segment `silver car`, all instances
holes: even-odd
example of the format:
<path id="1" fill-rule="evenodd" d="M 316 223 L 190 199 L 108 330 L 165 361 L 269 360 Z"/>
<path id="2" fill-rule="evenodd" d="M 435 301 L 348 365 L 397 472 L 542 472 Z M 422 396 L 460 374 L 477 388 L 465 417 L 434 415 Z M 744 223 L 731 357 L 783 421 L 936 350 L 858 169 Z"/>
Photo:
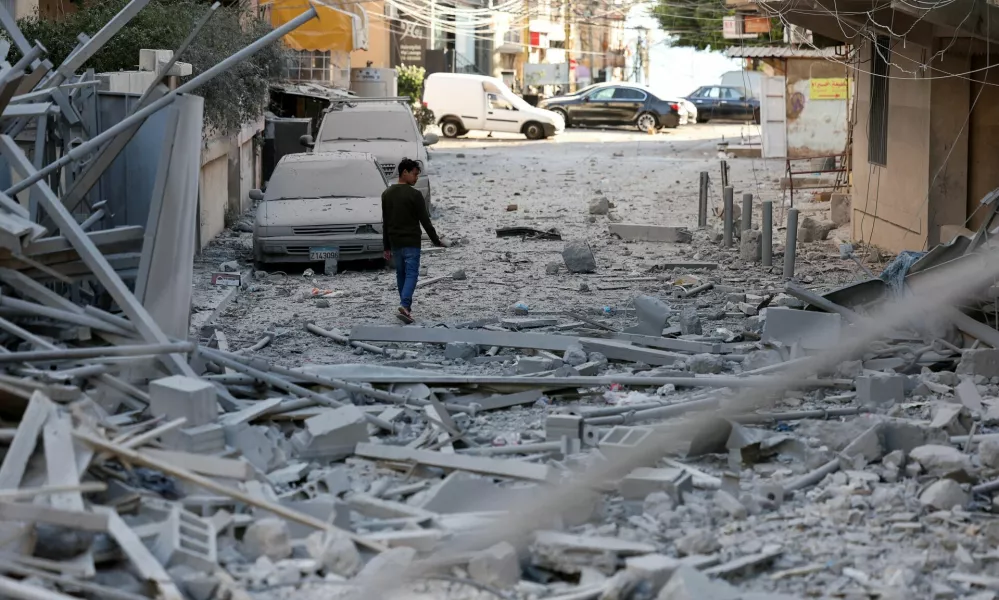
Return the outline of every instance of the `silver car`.
<path id="1" fill-rule="evenodd" d="M 281 158 L 268 182 L 266 191 L 252 190 L 249 197 L 261 201 L 257 209 L 253 235 L 254 258 L 257 264 L 321 262 L 332 258 L 341 262 L 381 258 L 383 251 L 381 195 L 387 186 L 385 174 L 372 154 L 360 152 L 319 152 L 304 154 L 290 154 Z"/>
<path id="2" fill-rule="evenodd" d="M 431 207 L 432 185 L 435 176 L 426 147 L 439 141 L 434 133 L 422 134 L 409 106 L 403 102 L 375 99 L 363 99 L 355 103 L 343 103 L 335 105 L 325 114 L 315 140 L 306 140 L 305 145 L 313 148 L 315 152 L 338 151 L 366 152 L 374 155 L 386 177 L 392 182 L 398 177 L 397 166 L 404 157 L 418 161 L 421 168 L 419 179 L 415 186 L 423 195 L 429 211 Z"/>

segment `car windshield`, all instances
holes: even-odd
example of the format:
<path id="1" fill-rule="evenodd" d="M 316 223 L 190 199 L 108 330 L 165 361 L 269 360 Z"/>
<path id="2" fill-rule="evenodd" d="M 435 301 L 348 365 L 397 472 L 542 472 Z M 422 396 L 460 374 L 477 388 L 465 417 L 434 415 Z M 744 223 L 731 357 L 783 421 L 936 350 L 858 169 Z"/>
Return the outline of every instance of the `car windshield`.
<path id="1" fill-rule="evenodd" d="M 575 96 L 584 94 L 588 92 L 606 84 L 602 83 L 597 83 L 595 84 L 591 84 L 567 95 Z"/>
<path id="2" fill-rule="evenodd" d="M 417 132 L 412 115 L 401 111 L 345 111 L 329 112 L 323 121 L 319 142 L 342 141 L 369 141 L 392 140 L 410 142 L 417 142 Z"/>
<path id="3" fill-rule="evenodd" d="M 386 187 L 385 179 L 375 162 L 366 160 L 340 160 L 332 159 L 327 161 L 293 161 L 279 163 L 268 183 L 264 196 L 266 201 L 277 200 L 362 197 L 379 197 Z"/>

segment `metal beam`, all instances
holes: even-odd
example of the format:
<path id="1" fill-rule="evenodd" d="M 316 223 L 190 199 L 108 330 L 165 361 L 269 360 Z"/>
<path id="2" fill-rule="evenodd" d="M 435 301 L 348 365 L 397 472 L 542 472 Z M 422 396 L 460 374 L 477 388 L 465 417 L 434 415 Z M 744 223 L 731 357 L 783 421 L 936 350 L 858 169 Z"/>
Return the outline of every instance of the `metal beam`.
<path id="1" fill-rule="evenodd" d="M 263 36 L 250 45 L 196 76 L 158 100 L 151 103 L 142 109 L 96 136 L 63 154 L 60 158 L 5 191 L 8 196 L 20 192 L 72 162 L 81 160 L 121 133 L 168 105 L 180 94 L 191 92 L 265 47 L 281 38 L 317 16 L 315 8 L 311 6 L 308 10 L 294 19 Z"/>
<path id="2" fill-rule="evenodd" d="M 46 212 L 77 251 L 84 262 L 134 324 L 145 341 L 155 344 L 166 344 L 170 341 L 124 283 L 119 275 L 89 237 L 79 226 L 75 219 L 62 204 L 46 183 L 39 176 L 35 183 L 40 191 L 39 200 Z M 0 135 L 0 151 L 15 170 L 27 180 L 38 173 L 13 139 L 6 135 Z M 171 373 L 192 376 L 196 375 L 182 355 L 172 354 L 163 358 Z"/>
<path id="3" fill-rule="evenodd" d="M 891 1 L 891 9 L 914 16 L 917 20 L 948 28 L 956 33 L 992 42 L 999 42 L 999 7 L 982 0 L 949 0 L 945 2 L 938 1 L 926 7 L 896 0 Z"/>

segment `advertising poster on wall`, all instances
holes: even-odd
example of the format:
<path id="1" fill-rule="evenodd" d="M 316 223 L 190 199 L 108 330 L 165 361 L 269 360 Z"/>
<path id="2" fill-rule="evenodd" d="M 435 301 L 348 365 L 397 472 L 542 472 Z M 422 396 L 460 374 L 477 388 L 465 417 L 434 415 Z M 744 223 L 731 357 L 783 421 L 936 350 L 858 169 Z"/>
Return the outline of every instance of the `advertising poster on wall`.
<path id="1" fill-rule="evenodd" d="M 391 21 L 391 59 L 393 68 L 403 65 L 425 67 L 425 52 L 427 48 L 428 32 L 427 27 L 415 22 L 404 13 L 400 12 L 397 20 Z"/>

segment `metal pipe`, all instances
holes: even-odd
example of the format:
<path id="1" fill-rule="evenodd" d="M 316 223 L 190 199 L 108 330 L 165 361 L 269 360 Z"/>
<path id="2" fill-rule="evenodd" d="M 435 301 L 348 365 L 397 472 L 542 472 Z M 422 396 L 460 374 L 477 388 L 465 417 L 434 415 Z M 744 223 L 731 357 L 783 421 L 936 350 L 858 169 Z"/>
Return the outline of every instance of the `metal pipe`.
<path id="1" fill-rule="evenodd" d="M 199 352 L 211 360 L 231 369 L 239 371 L 284 391 L 306 398 L 322 405 L 337 408 L 343 407 L 344 404 L 329 397 L 289 382 L 276 375 L 256 369 L 232 358 L 232 354 L 206 348 L 199 346 Z M 395 427 L 389 422 L 368 413 L 363 413 L 367 421 L 389 432 L 395 432 Z M 290 409 L 281 406 L 280 412 L 285 412 Z"/>
<path id="2" fill-rule="evenodd" d="M 71 360 L 75 359 L 126 356 L 138 356 L 168 354 L 188 353 L 194 350 L 196 346 L 190 342 L 181 342 L 177 343 L 121 346 L 102 346 L 94 347 L 18 352 L 0 354 L 0 363 L 23 362 L 54 361 Z"/>
<path id="3" fill-rule="evenodd" d="M 752 230 L 752 217 L 753 197 L 753 193 L 744 193 L 742 200 L 742 216 L 741 214 L 742 231 Z"/>
<path id="4" fill-rule="evenodd" d="M 312 323 L 306 323 L 305 329 L 317 335 L 331 339 L 339 343 L 377 354 L 389 357 L 394 357 L 403 353 L 396 353 L 387 349 L 363 342 L 350 340 L 348 337 L 339 332 L 326 330 L 317 326 Z"/>
<path id="5" fill-rule="evenodd" d="M 159 99 L 153 102 L 85 142 L 63 154 L 60 158 L 18 182 L 5 191 L 8 196 L 12 196 L 28 188 L 52 173 L 75 161 L 79 161 L 119 134 L 173 102 L 178 95 L 194 91 L 221 73 L 231 69 L 235 65 L 254 54 L 267 45 L 278 40 L 298 27 L 316 17 L 315 7 L 311 6 L 307 11 L 280 27 L 274 29 L 253 43 L 205 71 L 197 75 Z"/>
<path id="6" fill-rule="evenodd" d="M 721 185 L 723 189 L 729 186 L 729 176 L 727 161 L 725 160 L 720 160 L 721 181 Z"/>
<path id="7" fill-rule="evenodd" d="M 764 424 L 782 421 L 788 421 L 806 419 L 827 419 L 837 417 L 855 415 L 868 410 L 860 407 L 847 407 L 822 410 L 794 411 L 778 413 L 759 413 L 732 417 L 731 420 L 743 424 Z"/>
<path id="8" fill-rule="evenodd" d="M 461 454 L 467 454 L 479 456 L 489 456 L 519 454 L 529 454 L 537 452 L 550 452 L 554 451 L 558 452 L 562 450 L 562 445 L 561 441 L 555 441 L 553 442 L 545 442 L 492 447 L 478 447 L 458 450 L 457 452 Z"/>
<path id="9" fill-rule="evenodd" d="M 720 398 L 707 398 L 700 400 L 678 403 L 660 407 L 637 411 L 632 413 L 588 419 L 584 420 L 587 425 L 616 425 L 650 420 L 672 418 L 696 410 L 716 409 L 720 403 Z"/>
<path id="10" fill-rule="evenodd" d="M 698 227 L 702 228 L 707 226 L 708 203 L 708 197 L 709 177 L 708 172 L 700 172 L 699 193 L 698 216 Z"/>
<path id="11" fill-rule="evenodd" d="M 794 208 L 790 208 L 788 214 L 784 261 L 784 266 L 783 277 L 786 281 L 792 279 L 794 275 L 796 254 L 796 243 L 798 220 L 798 209 Z"/>
<path id="12" fill-rule="evenodd" d="M 0 300 L 0 305 L 19 312 L 45 317 L 64 322 L 91 328 L 97 330 L 124 336 L 130 336 L 130 332 L 117 327 L 98 318 L 88 316 L 17 299 L 4 295 Z"/>
<path id="13" fill-rule="evenodd" d="M 800 490 L 818 483 L 828 475 L 837 472 L 841 467 L 839 458 L 838 457 L 831 460 L 818 468 L 795 479 L 783 486 L 784 491 L 788 492 Z"/>
<path id="14" fill-rule="evenodd" d="M 772 266 L 772 245 L 773 241 L 772 218 L 772 209 L 773 205 L 772 201 L 764 201 L 762 209 L 762 266 L 767 267 Z"/>
<path id="15" fill-rule="evenodd" d="M 686 298 L 691 297 L 700 293 L 711 289 L 714 287 L 714 283 L 709 282 L 693 288 L 684 292 L 683 297 Z"/>
<path id="16" fill-rule="evenodd" d="M 734 215 L 733 216 L 734 190 L 730 185 L 723 189 L 724 228 L 723 230 L 723 247 L 728 248 L 732 247 L 733 239 Z"/>
<path id="17" fill-rule="evenodd" d="M 792 282 L 788 281 L 785 285 L 785 291 L 790 295 L 830 313 L 840 314 L 842 317 L 851 322 L 856 322 L 860 320 L 860 315 L 850 309 L 834 303 L 811 291 L 796 285 Z"/>
<path id="18" fill-rule="evenodd" d="M 225 365 L 256 378 L 247 368 L 257 372 L 266 374 L 271 373 L 303 382 L 311 383 L 335 389 L 342 389 L 348 392 L 366 395 L 376 399 L 398 404 L 428 405 L 428 401 L 379 390 L 340 379 L 330 378 L 297 371 L 237 354 L 201 347 L 201 351 L 213 360 L 217 357 L 227 359 Z M 227 363 L 238 363 L 241 367 L 240 369 Z M 267 371 L 255 368 L 259 366 L 266 367 Z"/>

